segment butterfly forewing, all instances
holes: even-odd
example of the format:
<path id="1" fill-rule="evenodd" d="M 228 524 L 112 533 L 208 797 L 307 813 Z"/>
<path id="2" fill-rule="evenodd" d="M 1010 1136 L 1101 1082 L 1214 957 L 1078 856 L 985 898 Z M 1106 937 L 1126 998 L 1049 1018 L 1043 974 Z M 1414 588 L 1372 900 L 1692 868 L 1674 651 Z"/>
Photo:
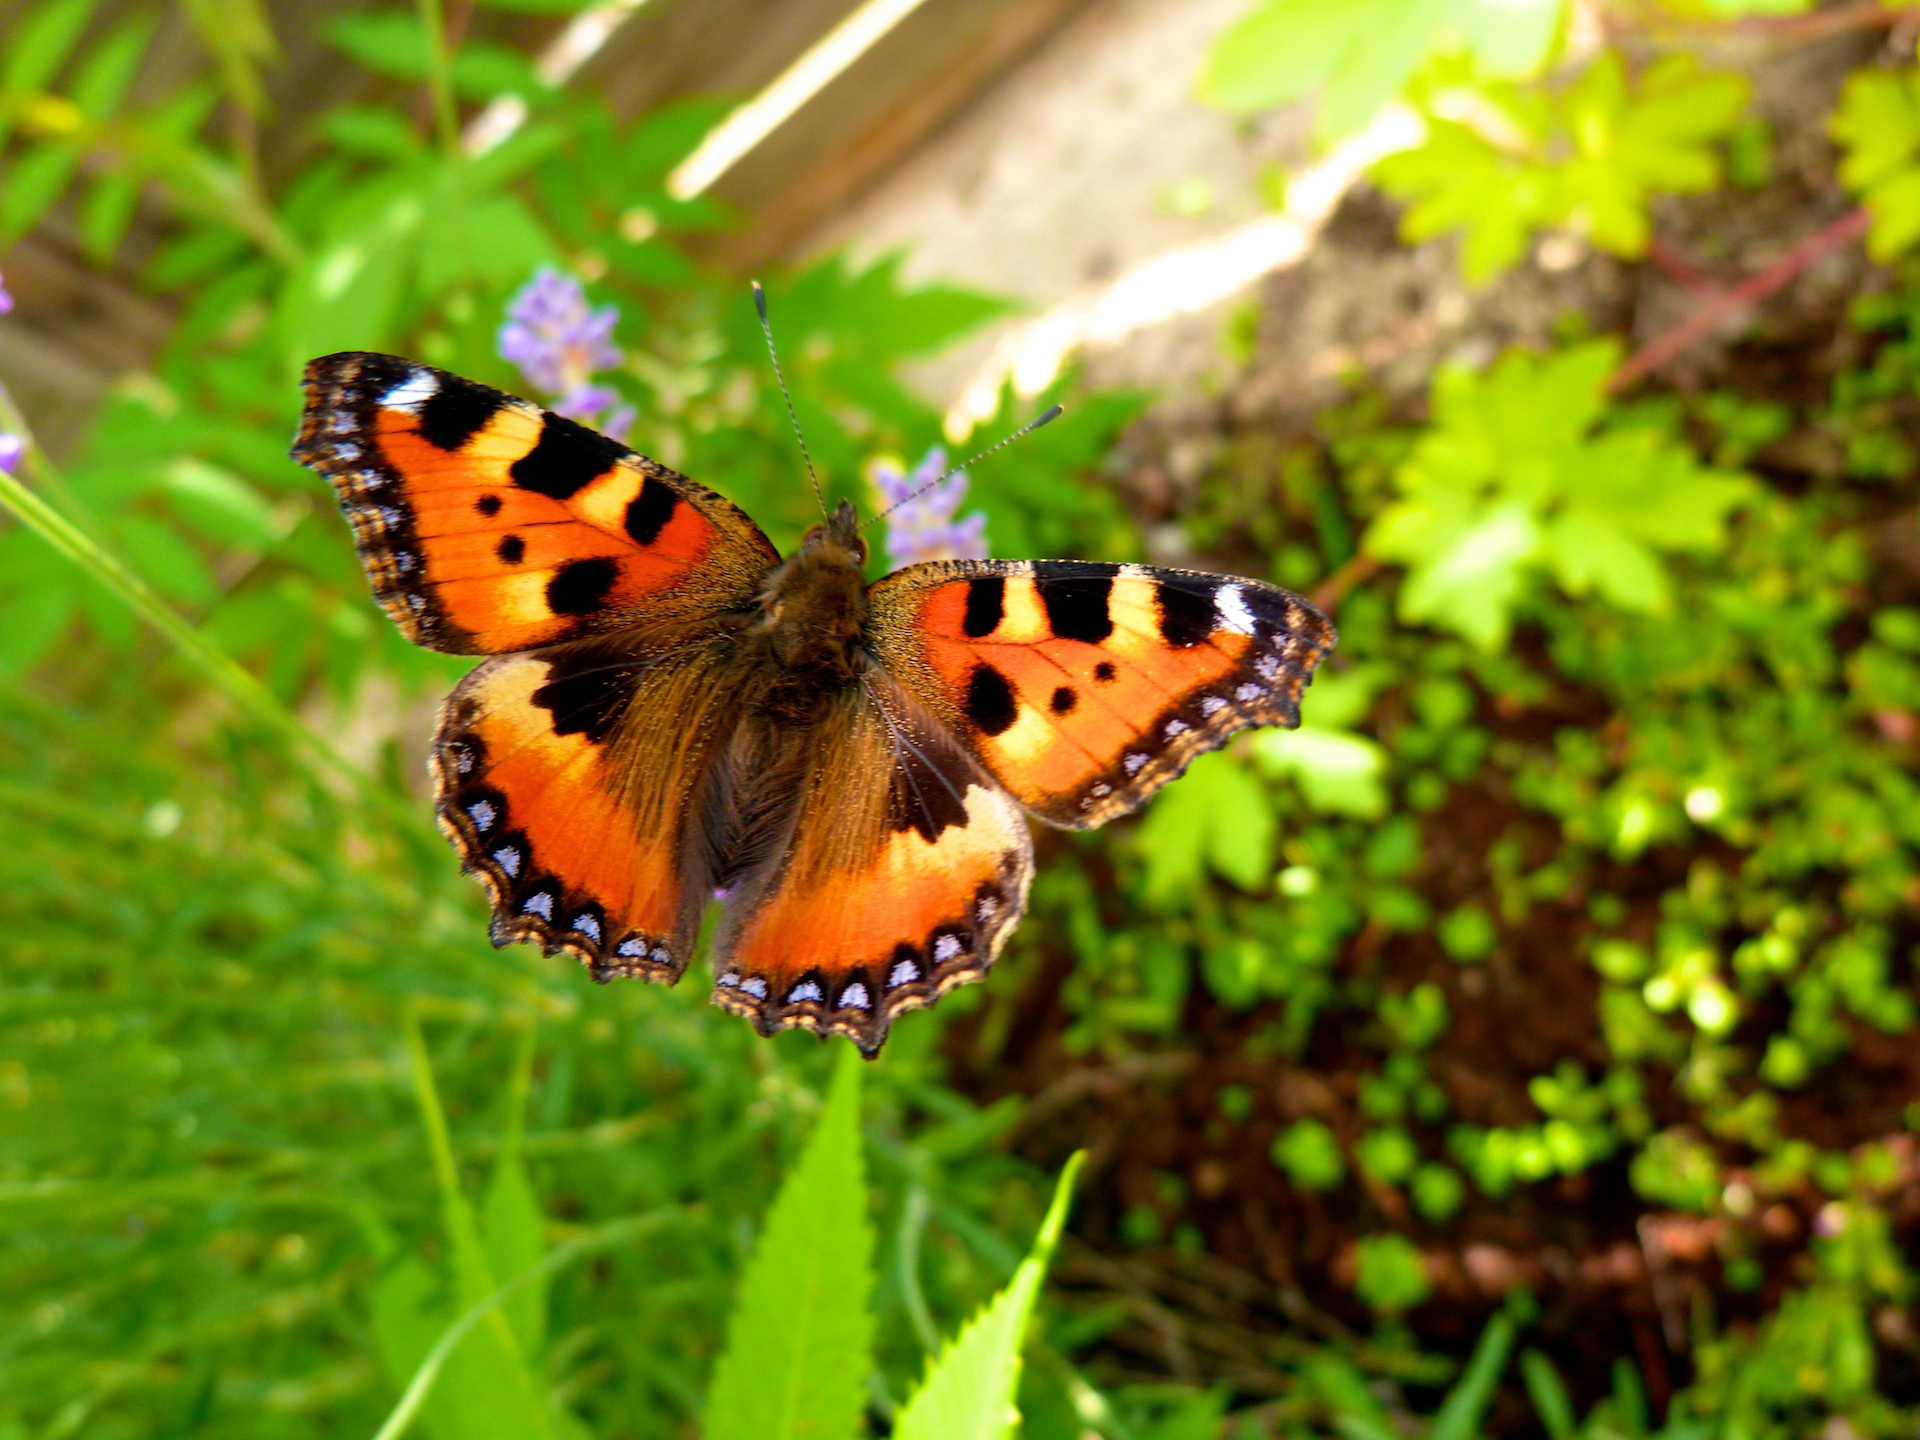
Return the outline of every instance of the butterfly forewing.
<path id="1" fill-rule="evenodd" d="M 1309 602 L 1276 586 L 1200 572 L 1084 562 L 933 562 L 896 572 L 872 587 L 872 633 L 878 658 L 963 738 L 988 770 L 1028 809 L 1055 825 L 1086 829 L 1133 810 L 1200 755 L 1251 725 L 1297 725 L 1300 693 L 1334 639 L 1332 628 Z"/>
<path id="2" fill-rule="evenodd" d="M 352 528 L 375 596 L 410 639 L 429 648 L 463 654 L 515 652 L 618 629 L 638 618 L 694 623 L 750 602 L 777 553 L 744 513 L 709 490 L 568 419 L 473 382 L 392 356 L 350 352 L 313 360 L 306 369 L 306 405 L 293 456 L 326 475 Z"/>

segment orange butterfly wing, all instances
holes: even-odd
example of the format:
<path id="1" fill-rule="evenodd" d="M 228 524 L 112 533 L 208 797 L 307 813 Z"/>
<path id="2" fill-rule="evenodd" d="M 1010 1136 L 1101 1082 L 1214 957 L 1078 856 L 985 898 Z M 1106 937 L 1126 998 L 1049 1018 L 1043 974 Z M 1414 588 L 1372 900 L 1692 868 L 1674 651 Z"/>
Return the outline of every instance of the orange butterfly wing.
<path id="1" fill-rule="evenodd" d="M 375 596 L 410 640 L 445 653 L 474 654 L 528 650 L 646 622 L 695 624 L 751 602 L 778 553 L 745 513 L 714 492 L 576 423 L 493 389 L 398 357 L 350 351 L 317 359 L 305 370 L 306 405 L 292 455 L 327 476 L 351 526 Z"/>
<path id="2" fill-rule="evenodd" d="M 910 566 L 878 582 L 870 591 L 872 644 L 879 660 L 961 738 L 989 772 L 1029 810 L 1057 826 L 1088 829 L 1134 809 L 1202 754 L 1251 725 L 1297 725 L 1299 695 L 1335 639 L 1333 628 L 1307 600 L 1274 586 L 1200 572 L 1084 562 L 954 562 Z"/>
<path id="3" fill-rule="evenodd" d="M 732 886 L 714 947 L 715 1001 L 751 1019 L 762 1034 L 797 1026 L 849 1036 L 868 1056 L 877 1053 L 896 1014 L 931 1003 L 953 987 L 983 977 L 1022 914 L 1032 873 L 1031 842 L 1023 813 L 948 732 L 884 674 L 874 673 L 837 701 L 821 724 L 800 736 L 771 727 L 743 726 L 723 772 L 753 830 L 766 834 L 762 849 Z"/>

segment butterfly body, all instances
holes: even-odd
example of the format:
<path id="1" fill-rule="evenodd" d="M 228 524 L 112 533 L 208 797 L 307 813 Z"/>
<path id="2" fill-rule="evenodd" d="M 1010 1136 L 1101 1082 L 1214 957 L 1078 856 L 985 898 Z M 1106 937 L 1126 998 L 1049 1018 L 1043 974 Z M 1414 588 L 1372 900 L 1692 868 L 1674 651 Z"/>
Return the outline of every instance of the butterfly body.
<path id="1" fill-rule="evenodd" d="M 749 518 L 717 493 L 532 404 L 397 357 L 349 352 L 312 362 L 296 456 L 331 480 L 378 600 L 412 640 L 438 650 L 487 656 L 447 698 L 431 755 L 440 825 L 491 894 L 493 942 L 527 941 L 580 958 L 598 979 L 678 980 L 715 893 L 725 904 L 713 941 L 714 1000 L 767 1032 L 795 1026 L 846 1035 L 872 1056 L 895 1017 L 985 973 L 1022 914 L 1033 869 L 1027 817 L 1084 829 L 1134 809 L 1198 755 L 1252 724 L 1296 724 L 1299 694 L 1334 635 L 1307 601 L 1259 582 L 1192 572 L 1074 561 L 928 562 L 867 583 L 867 548 L 845 503 L 783 560 Z"/>

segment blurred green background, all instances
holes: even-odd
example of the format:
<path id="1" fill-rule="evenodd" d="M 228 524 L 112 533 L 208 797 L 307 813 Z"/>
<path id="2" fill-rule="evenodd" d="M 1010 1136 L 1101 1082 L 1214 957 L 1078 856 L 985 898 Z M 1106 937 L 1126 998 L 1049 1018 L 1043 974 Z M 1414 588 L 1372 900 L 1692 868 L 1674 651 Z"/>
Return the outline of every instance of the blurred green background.
<path id="1" fill-rule="evenodd" d="M 811 1434 L 1003 1435 L 1005 1416 L 903 1410 L 943 1341 L 1015 1276 L 1070 1154 L 1088 1156 L 1023 1353 L 1019 1434 L 1046 1440 L 1897 1437 L 1920 1427 L 1920 1050 L 1914 1026 L 1920 880 L 1920 91 L 1914 10 L 1791 0 L 1396 0 L 867 5 L 695 0 L 295 5 L 37 0 L 0 6 L 0 467 L 0 1436 L 372 1436 L 458 1311 L 548 1258 L 458 1349 L 415 1424 L 436 1438 L 770 1434 L 740 1407 L 758 1356 L 811 1334 L 835 1379 Z M 285 458 L 305 359 L 346 346 L 392 350 L 555 404 L 501 349 L 509 308 L 543 269 L 613 316 L 611 351 L 584 365 L 603 424 L 740 503 L 789 548 L 812 510 L 744 281 L 764 276 L 800 418 L 828 489 L 872 509 L 879 471 L 996 438 L 1057 398 L 1067 415 L 970 475 L 992 555 L 1173 562 L 1267 578 L 1314 596 L 1342 632 L 1295 731 L 1243 736 L 1128 820 L 1093 835 L 1041 834 L 1031 910 L 990 979 L 900 1023 L 881 1060 L 828 1095 L 838 1049 L 797 1033 L 764 1042 L 686 985 L 596 987 L 562 961 L 486 946 L 483 899 L 431 827 L 422 759 L 435 703 L 467 664 L 408 647 L 372 604 L 326 487 Z M 847 1306 L 785 1327 L 772 1253 L 844 1261 Z M 1008 1300 L 960 1347 L 1004 1388 L 1021 1335 Z"/>

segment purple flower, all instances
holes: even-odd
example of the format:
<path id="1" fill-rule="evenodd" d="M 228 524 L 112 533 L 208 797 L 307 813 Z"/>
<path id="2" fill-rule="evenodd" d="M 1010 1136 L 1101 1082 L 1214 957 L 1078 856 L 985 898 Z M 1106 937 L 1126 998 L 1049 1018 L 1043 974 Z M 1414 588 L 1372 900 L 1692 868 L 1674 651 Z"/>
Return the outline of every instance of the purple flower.
<path id="1" fill-rule="evenodd" d="M 885 544 L 890 563 L 898 568 L 932 559 L 986 559 L 985 513 L 977 511 L 955 520 L 954 513 L 966 495 L 969 480 L 963 471 L 935 484 L 946 468 L 946 451 L 935 445 L 911 472 L 903 472 L 894 464 L 884 461 L 876 462 L 871 469 L 885 507 L 899 506 L 887 516 Z M 908 500 L 925 485 L 925 492 Z"/>
<path id="2" fill-rule="evenodd" d="M 0 433 L 0 472 L 11 475 L 17 467 L 25 451 L 24 440 L 19 436 L 8 433 Z"/>
<path id="3" fill-rule="evenodd" d="M 572 388 L 552 405 L 552 409 L 557 413 L 597 429 L 613 439 L 624 442 L 636 416 L 636 408 L 623 402 L 618 392 L 609 386 L 587 383 Z"/>
<path id="4" fill-rule="evenodd" d="M 15 301 L 5 287 L 4 278 L 0 276 L 0 315 L 9 313 L 14 309 Z"/>
<path id="5" fill-rule="evenodd" d="M 498 340 L 501 356 L 517 365 L 533 387 L 548 394 L 571 395 L 588 385 L 594 374 L 622 363 L 623 353 L 610 339 L 620 315 L 617 306 L 590 307 L 579 279 L 543 266 L 512 300 Z"/>

